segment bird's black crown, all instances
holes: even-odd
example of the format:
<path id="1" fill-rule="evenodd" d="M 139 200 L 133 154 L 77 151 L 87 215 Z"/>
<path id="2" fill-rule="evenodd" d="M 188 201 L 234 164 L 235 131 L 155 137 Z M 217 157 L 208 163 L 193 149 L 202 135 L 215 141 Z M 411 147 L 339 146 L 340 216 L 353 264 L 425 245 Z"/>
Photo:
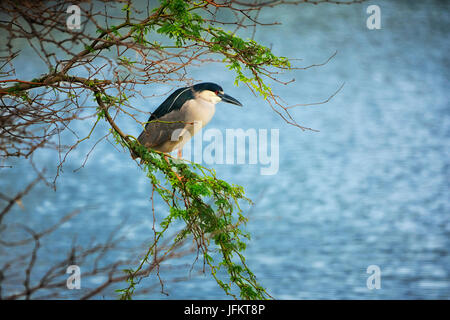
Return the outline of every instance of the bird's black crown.
<path id="1" fill-rule="evenodd" d="M 196 92 L 200 92 L 206 90 L 208 90 L 214 92 L 220 91 L 218 92 L 223 92 L 223 91 L 222 87 L 214 83 L 208 82 L 203 82 L 205 83 L 200 83 L 193 85 L 193 90 Z"/>

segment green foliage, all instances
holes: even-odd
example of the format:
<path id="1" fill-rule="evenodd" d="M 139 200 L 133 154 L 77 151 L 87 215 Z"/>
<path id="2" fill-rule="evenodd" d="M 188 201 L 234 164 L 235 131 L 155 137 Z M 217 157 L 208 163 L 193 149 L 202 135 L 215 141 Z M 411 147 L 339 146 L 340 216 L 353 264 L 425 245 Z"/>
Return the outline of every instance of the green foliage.
<path id="1" fill-rule="evenodd" d="M 227 294 L 237 298 L 236 289 L 242 299 L 265 299 L 271 296 L 258 283 L 255 276 L 247 266 L 243 254 L 250 236 L 242 229 L 247 221 L 240 207 L 240 202 L 251 202 L 245 195 L 242 187 L 230 184 L 217 178 L 214 170 L 206 168 L 198 164 L 176 161 L 155 151 L 147 149 L 134 139 L 112 129 L 116 141 L 141 158 L 141 163 L 154 190 L 169 207 L 169 213 L 160 224 L 161 231 L 156 232 L 156 238 L 138 267 L 124 271 L 128 274 L 127 287 L 118 291 L 123 299 L 131 299 L 135 289 L 140 280 L 139 273 L 152 257 L 159 241 L 174 221 L 184 221 L 185 227 L 176 234 L 174 242 L 164 254 L 168 254 L 179 242 L 189 236 L 193 237 L 205 264 L 209 266 L 212 275 L 218 284 Z M 205 6 L 206 2 L 199 2 L 179 0 L 160 0 L 160 5 L 153 10 L 152 18 L 140 24 L 129 24 L 133 40 L 138 44 L 160 49 L 168 47 L 150 40 L 152 31 L 174 40 L 174 48 L 181 48 L 189 44 L 205 47 L 212 53 L 221 54 L 228 68 L 236 73 L 235 85 L 241 82 L 247 84 L 266 98 L 272 94 L 269 86 L 265 84 L 261 77 L 266 74 L 266 68 L 290 69 L 290 63 L 287 58 L 275 56 L 270 49 L 259 44 L 251 39 L 243 39 L 234 34 L 211 25 L 195 11 Z M 99 98 L 103 104 L 111 106 L 121 102 L 118 98 L 100 94 Z M 119 62 L 126 64 L 133 63 L 123 56 Z M 101 108 L 98 113 L 99 118 L 105 116 L 105 109 Z M 120 27 L 112 27 L 110 31 L 117 35 Z M 129 16 L 130 9 L 126 4 L 123 10 Z M 160 181 L 158 174 L 163 173 L 164 180 Z"/>
<path id="2" fill-rule="evenodd" d="M 131 299 L 137 284 L 140 282 L 139 273 L 152 257 L 160 240 L 174 221 L 180 220 L 185 223 L 185 227 L 176 234 L 172 245 L 162 255 L 166 255 L 174 249 L 179 242 L 188 236 L 192 236 L 197 245 L 198 253 L 203 255 L 204 263 L 208 265 L 214 278 L 226 294 L 237 297 L 233 290 L 239 290 L 240 297 L 244 299 L 265 299 L 271 296 L 258 283 L 255 276 L 246 264 L 243 252 L 246 247 L 245 239 L 250 239 L 250 235 L 241 228 L 247 221 L 240 206 L 241 201 L 250 202 L 241 186 L 231 185 L 225 181 L 218 179 L 214 170 L 206 168 L 198 164 L 175 160 L 168 156 L 146 148 L 130 136 L 126 136 L 114 125 L 108 112 L 109 108 L 120 104 L 128 98 L 124 96 L 115 97 L 95 89 L 94 96 L 99 105 L 97 112 L 98 120 L 104 118 L 112 124 L 111 132 L 118 143 L 139 157 L 145 172 L 154 189 L 167 204 L 169 208 L 169 213 L 160 224 L 161 230 L 156 233 L 156 237 L 137 269 L 126 269 L 128 287 L 116 291 L 121 294 L 121 299 Z M 163 173 L 164 181 L 159 180 L 157 173 Z M 220 258 L 214 258 L 212 254 L 216 250 Z M 223 278 L 225 273 L 228 277 L 225 283 Z M 222 268 L 225 272 L 219 273 Z"/>
<path id="3" fill-rule="evenodd" d="M 129 58 L 125 56 L 121 57 L 120 57 L 117 59 L 121 62 L 120 63 L 127 65 L 132 65 L 136 63 L 136 61 L 133 61 L 129 60 Z"/>
<path id="4" fill-rule="evenodd" d="M 203 8 L 206 2 L 202 2 L 179 0 L 160 0 L 160 6 L 152 10 L 159 14 L 142 24 L 133 24 L 131 28 L 135 42 L 139 44 L 147 45 L 157 48 L 168 48 L 148 39 L 153 30 L 173 40 L 175 47 L 181 48 L 186 45 L 193 44 L 208 48 L 210 52 L 224 56 L 223 60 L 229 69 L 236 73 L 235 84 L 237 85 L 241 82 L 247 84 L 266 99 L 273 94 L 271 89 L 264 81 L 262 77 L 268 75 L 267 68 L 286 70 L 291 68 L 290 61 L 285 57 L 279 57 L 273 54 L 270 49 L 251 39 L 242 39 L 233 33 L 211 25 L 200 15 L 194 11 Z"/>
<path id="5" fill-rule="evenodd" d="M 203 25 L 205 22 L 201 16 L 195 13 L 189 12 L 189 1 L 179 0 L 162 0 L 161 5 L 166 11 L 170 13 L 171 17 L 161 24 L 161 25 L 157 30 L 158 33 L 163 34 L 175 40 L 176 46 L 180 47 L 185 44 L 187 40 L 194 38 L 201 38 L 201 33 L 204 29 Z"/>
<path id="6" fill-rule="evenodd" d="M 244 299 L 265 299 L 271 296 L 258 283 L 255 276 L 246 264 L 243 252 L 246 247 L 245 239 L 250 239 L 250 235 L 241 229 L 247 220 L 240 207 L 240 201 L 251 202 L 245 195 L 242 186 L 231 185 L 225 181 L 218 179 L 214 170 L 206 168 L 198 164 L 176 161 L 153 150 L 148 150 L 130 137 L 118 141 L 125 147 L 130 149 L 142 159 L 144 169 L 152 184 L 154 189 L 169 206 L 169 213 L 160 224 L 161 231 L 157 232 L 158 237 L 148 251 L 141 264 L 134 270 L 128 270 L 128 287 L 118 291 L 123 299 L 131 299 L 136 285 L 139 281 L 137 275 L 152 256 L 158 241 L 174 221 L 180 220 L 185 222 L 185 227 L 176 235 L 173 245 L 164 254 L 169 253 L 179 241 L 191 235 L 196 243 L 205 263 L 210 267 L 211 273 L 221 288 L 229 295 L 237 297 L 233 290 L 238 289 L 240 297 Z M 162 172 L 165 179 L 162 183 L 157 176 L 157 172 Z M 219 258 L 213 256 L 213 252 L 217 253 Z M 227 274 L 227 280 L 222 279 Z M 227 272 L 219 273 L 222 269 Z"/>
<path id="7" fill-rule="evenodd" d="M 224 31 L 220 29 L 210 27 L 208 31 L 212 35 L 211 40 L 210 50 L 225 55 L 224 62 L 228 63 L 227 67 L 237 74 L 235 81 L 236 86 L 240 82 L 249 84 L 266 99 L 271 92 L 270 88 L 262 81 L 261 76 L 265 71 L 260 68 L 269 66 L 288 70 L 291 66 L 289 60 L 284 57 L 278 57 L 273 54 L 270 49 L 259 44 L 252 39 L 244 40 L 238 37 L 234 33 Z M 252 76 L 246 76 L 244 70 L 249 71 Z"/>
<path id="8" fill-rule="evenodd" d="M 91 53 L 95 52 L 95 49 L 92 47 L 88 45 L 84 45 L 84 49 L 89 52 Z"/>

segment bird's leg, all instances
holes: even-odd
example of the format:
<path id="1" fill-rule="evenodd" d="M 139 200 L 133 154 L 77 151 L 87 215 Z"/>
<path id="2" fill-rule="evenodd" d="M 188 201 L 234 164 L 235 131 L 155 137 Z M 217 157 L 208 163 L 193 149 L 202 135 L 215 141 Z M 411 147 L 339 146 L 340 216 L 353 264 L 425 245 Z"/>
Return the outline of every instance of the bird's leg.
<path id="1" fill-rule="evenodd" d="M 175 171 L 171 169 L 173 171 L 175 175 L 180 182 L 182 182 L 182 177 L 179 176 Z M 171 166 L 166 154 L 163 155 L 165 156 L 163 156 L 165 160 L 169 166 L 171 168 Z"/>
<path id="2" fill-rule="evenodd" d="M 183 151 L 182 153 L 182 148 L 180 148 L 178 149 L 177 158 L 180 159 L 182 158 Z"/>

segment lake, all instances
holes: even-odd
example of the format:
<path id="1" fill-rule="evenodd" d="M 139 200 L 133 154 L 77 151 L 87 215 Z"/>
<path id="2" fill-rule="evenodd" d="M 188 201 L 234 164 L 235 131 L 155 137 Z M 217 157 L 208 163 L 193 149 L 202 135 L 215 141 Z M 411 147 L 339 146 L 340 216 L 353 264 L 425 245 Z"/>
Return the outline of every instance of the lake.
<path id="1" fill-rule="evenodd" d="M 303 131 L 282 120 L 262 98 L 255 98 L 245 85 L 233 86 L 234 75 L 220 64 L 208 64 L 192 70 L 191 75 L 198 80 L 220 83 L 226 92 L 243 103 L 244 108 L 222 103 L 218 104 L 215 116 L 205 129 L 213 128 L 223 132 L 227 129 L 276 129 L 279 133 L 279 169 L 274 175 L 261 175 L 261 164 L 212 164 L 219 178 L 245 187 L 246 195 L 256 203 L 247 209 L 249 220 L 246 229 L 252 236 L 246 251 L 246 261 L 261 283 L 276 299 L 450 299 L 450 293 L 450 150 L 449 57 L 450 3 L 446 1 L 380 1 L 346 6 L 326 5 L 305 5 L 278 7 L 261 13 L 262 21 L 280 21 L 281 25 L 262 27 L 255 34 L 256 40 L 272 48 L 275 54 L 300 59 L 294 63 L 299 67 L 323 63 L 336 52 L 334 57 L 322 66 L 289 72 L 281 78 L 296 81 L 288 85 L 274 84 L 272 89 L 290 105 L 323 102 L 332 96 L 327 103 L 295 107 L 290 110 L 298 123 L 319 131 Z M 151 188 L 145 175 L 127 153 L 104 141 L 95 147 L 83 169 L 78 170 L 95 141 L 107 133 L 107 126 L 102 124 L 89 142 L 82 144 L 70 154 L 57 181 L 57 192 L 40 183 L 23 200 L 24 210 L 15 206 L 6 223 L 25 223 L 41 230 L 72 210 L 79 209 L 83 212 L 49 237 L 34 271 L 36 276 L 67 251 L 74 239 L 81 245 L 87 245 L 95 239 L 104 239 L 122 223 L 123 257 L 133 245 L 152 239 Z M 188 255 L 162 266 L 161 273 L 168 296 L 161 294 L 156 277 L 144 278 L 142 286 L 154 285 L 154 290 L 135 295 L 142 299 L 228 299 L 209 274 L 188 273 L 196 255 Z M 3 163 L 14 168 L 0 168 L 0 189 L 9 195 L 22 189 L 35 175 L 26 160 L 8 160 Z M 41 167 L 48 167 L 46 178 L 53 180 L 58 153 L 42 149 L 33 159 Z M 377 4 L 381 10 L 381 30 L 369 30 L 366 25 L 368 4 Z M 381 288 L 369 290 L 367 267 L 377 265 L 381 272 Z M 161 96 L 140 102 L 139 108 L 152 111 L 163 101 Z M 139 129 L 134 121 L 123 121 L 125 131 L 138 135 Z M 170 87 L 148 87 L 148 95 L 166 93 Z M 87 131 L 93 123 L 89 121 L 74 123 L 74 129 Z M 168 210 L 159 201 L 156 205 L 159 222 Z M 118 296 L 112 289 L 95 298 L 113 299 Z M 6 248 L 1 248 L 0 265 L 6 261 Z M 77 298 L 79 293 L 67 290 L 66 298 Z M 69 134 L 65 134 L 67 144 L 75 139 Z M 23 72 L 36 72 L 31 64 Z M 92 282 L 99 283 L 105 278 L 100 277 Z M 332 97 L 342 84 L 342 89 Z"/>

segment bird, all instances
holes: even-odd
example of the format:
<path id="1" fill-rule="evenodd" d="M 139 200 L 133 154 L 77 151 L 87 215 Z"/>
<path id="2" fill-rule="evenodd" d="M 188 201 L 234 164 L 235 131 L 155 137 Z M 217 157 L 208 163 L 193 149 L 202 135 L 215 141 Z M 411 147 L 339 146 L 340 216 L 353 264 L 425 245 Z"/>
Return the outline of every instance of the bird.
<path id="1" fill-rule="evenodd" d="M 178 158 L 182 158 L 182 148 L 198 131 L 207 125 L 215 114 L 215 105 L 221 101 L 236 105 L 242 107 L 242 104 L 236 99 L 225 93 L 220 85 L 210 82 L 204 82 L 177 89 L 152 113 L 146 124 L 144 129 L 137 139 L 139 143 L 148 149 L 152 149 L 167 154 L 178 149 Z M 133 159 L 139 156 L 134 154 Z"/>

